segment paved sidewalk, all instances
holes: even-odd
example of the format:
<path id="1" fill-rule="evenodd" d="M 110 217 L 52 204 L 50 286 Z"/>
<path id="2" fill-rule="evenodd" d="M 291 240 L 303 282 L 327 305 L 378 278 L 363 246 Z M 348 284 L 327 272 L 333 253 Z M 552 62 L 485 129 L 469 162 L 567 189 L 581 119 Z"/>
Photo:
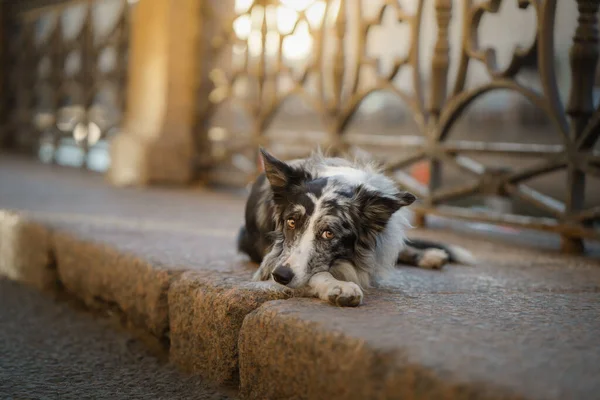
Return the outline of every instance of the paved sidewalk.
<path id="1" fill-rule="evenodd" d="M 516 231 L 490 236 L 464 230 L 415 230 L 410 235 L 459 244 L 473 251 L 480 261 L 473 267 L 451 265 L 440 272 L 401 267 L 392 274 L 384 286 L 367 294 L 364 306 L 354 309 L 340 309 L 313 299 L 297 299 L 274 284 L 248 282 L 255 266 L 235 252 L 234 240 L 243 214 L 243 196 L 194 189 L 118 189 L 107 186 L 101 178 L 85 172 L 46 167 L 11 158 L 0 161 L 0 208 L 20 210 L 22 214 L 0 213 L 0 238 L 11 246 L 0 243 L 0 272 L 49 290 L 58 280 L 67 291 L 92 307 L 110 308 L 124 314 L 131 323 L 162 340 L 170 341 L 170 361 L 217 384 L 238 383 L 244 398 L 368 399 L 423 398 L 472 399 L 600 399 L 600 261 L 596 256 L 578 257 L 559 254 L 556 239 Z"/>

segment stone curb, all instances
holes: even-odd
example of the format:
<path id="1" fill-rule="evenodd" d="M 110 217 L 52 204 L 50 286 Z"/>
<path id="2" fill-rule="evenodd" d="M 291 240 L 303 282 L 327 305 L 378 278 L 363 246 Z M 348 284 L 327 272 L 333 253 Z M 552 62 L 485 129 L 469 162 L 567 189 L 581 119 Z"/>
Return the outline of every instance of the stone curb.
<path id="1" fill-rule="evenodd" d="M 70 294 L 74 294 L 90 307 L 115 307 L 126 315 L 128 320 L 138 327 L 144 328 L 157 338 L 162 338 L 168 331 L 169 325 L 167 293 L 171 283 L 182 272 L 165 269 L 134 256 L 122 253 L 100 243 L 80 239 L 64 231 L 56 231 L 53 235 L 53 243 L 56 255 L 58 275 L 61 282 Z"/>
<path id="2" fill-rule="evenodd" d="M 224 276 L 210 273 L 187 272 L 173 283 L 169 293 L 170 331 L 171 346 L 170 351 L 171 361 L 189 372 L 197 373 L 220 385 L 238 383 L 238 337 L 245 317 L 267 301 L 288 298 L 289 294 L 271 284 L 247 282 L 247 278 L 236 276 Z"/>
<path id="3" fill-rule="evenodd" d="M 89 227 L 42 223 L 29 220 L 26 215 L 2 210 L 0 217 L 0 275 L 46 290 L 56 290 L 59 286 L 91 308 L 116 311 L 134 326 L 169 344 L 169 359 L 183 370 L 201 375 L 214 384 L 223 385 L 237 384 L 239 376 L 238 351 L 239 332 L 246 315 L 270 300 L 290 298 L 290 293 L 273 284 L 248 282 L 248 273 L 225 265 L 204 271 L 186 270 L 179 267 L 173 268 L 114 248 L 89 234 Z"/>
<path id="4" fill-rule="evenodd" d="M 311 299 L 290 299 L 292 294 L 273 284 L 249 282 L 250 272 L 235 258 L 218 247 L 221 240 L 195 237 L 188 240 L 188 231 L 178 237 L 173 231 L 168 234 L 172 241 L 162 242 L 164 233 L 150 233 L 135 227 L 91 227 L 82 223 L 41 222 L 26 215 L 0 210 L 0 275 L 46 290 L 61 289 L 92 307 L 116 310 L 135 327 L 159 340 L 168 348 L 170 361 L 185 371 L 200 375 L 213 384 L 224 385 L 239 384 L 241 398 L 254 399 L 522 399 L 527 389 L 489 378 L 497 376 L 478 363 L 479 351 L 466 358 L 461 353 L 457 363 L 437 365 L 438 353 L 449 345 L 489 343 L 497 336 L 487 335 L 477 336 L 477 341 L 445 341 L 471 332 L 461 328 L 472 319 L 464 315 L 465 303 L 451 303 L 421 302 L 417 314 L 411 315 L 411 296 L 405 296 L 399 304 L 388 293 L 370 294 L 368 303 L 361 308 L 340 310 Z M 545 308 L 547 315 L 561 315 L 571 298 L 567 295 L 553 309 Z M 473 360 L 475 368 L 483 367 L 481 374 L 455 374 Z M 419 352 L 408 357 L 409 350 L 420 346 L 429 349 L 430 358 L 422 358 Z M 425 340 L 428 332 L 439 333 L 440 326 L 446 337 L 435 342 Z M 383 319 L 380 325 L 372 315 L 395 315 L 398 326 Z M 591 297 L 599 287 L 575 281 Z M 487 320 L 478 332 L 501 328 Z M 440 287 L 427 285 L 418 289 L 436 295 Z M 501 303 L 492 298 L 486 304 L 488 313 Z M 540 286 L 544 293 L 559 290 L 562 286 Z M 540 336 L 540 331 L 529 329 L 527 341 Z M 576 310 L 591 315 L 596 303 L 589 302 L 588 309 Z M 500 350 L 512 349 L 513 337 L 511 332 L 507 346 L 501 346 Z M 508 315 L 519 320 L 523 317 L 520 309 Z M 463 289 L 462 280 L 453 284 L 457 293 Z M 512 364 L 498 364 L 502 371 L 511 370 Z M 209 257 L 201 257 L 216 246 L 217 251 Z M 559 321 L 570 326 L 574 320 L 566 318 Z M 470 282 L 465 272 L 456 275 Z M 534 304 L 528 312 L 541 309 Z M 491 297 L 487 289 L 481 296 Z M 198 244 L 196 253 L 189 249 Z M 516 394 L 506 390 L 516 387 Z M 541 345 L 549 338 L 543 335 Z M 512 306 L 527 304 L 517 301 Z"/>
<path id="5" fill-rule="evenodd" d="M 31 285 L 41 290 L 50 290 L 54 289 L 58 279 L 54 256 L 52 251 L 51 236 L 49 230 L 38 224 L 29 222 L 17 213 L 0 209 L 0 276 L 5 276 L 11 279 Z"/>
<path id="6" fill-rule="evenodd" d="M 443 377 L 429 369 L 411 362 L 396 349 L 383 349 L 372 346 L 367 340 L 324 327 L 319 323 L 294 315 L 294 307 L 310 301 L 309 299 L 297 299 L 292 302 L 273 301 L 250 313 L 244 320 L 239 339 L 240 365 L 240 395 L 247 399 L 304 399 L 319 400 L 338 399 L 342 400 L 385 399 L 482 399 L 491 400 L 510 399 L 517 400 L 523 397 L 500 390 L 469 383 L 454 382 L 451 376 Z"/>

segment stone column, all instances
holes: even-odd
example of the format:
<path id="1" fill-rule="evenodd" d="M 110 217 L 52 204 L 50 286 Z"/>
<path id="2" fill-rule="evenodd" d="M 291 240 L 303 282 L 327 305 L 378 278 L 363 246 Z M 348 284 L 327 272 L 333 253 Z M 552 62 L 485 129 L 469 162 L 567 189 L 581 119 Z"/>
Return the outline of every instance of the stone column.
<path id="1" fill-rule="evenodd" d="M 196 81 L 198 74 L 198 33 L 200 29 L 200 0 L 141 0 L 132 11 L 128 74 L 127 105 L 122 131 L 112 140 L 110 152 L 112 161 L 108 176 L 110 182 L 118 186 L 145 185 L 153 183 L 184 184 L 192 180 L 194 151 L 193 130 L 196 106 Z"/>

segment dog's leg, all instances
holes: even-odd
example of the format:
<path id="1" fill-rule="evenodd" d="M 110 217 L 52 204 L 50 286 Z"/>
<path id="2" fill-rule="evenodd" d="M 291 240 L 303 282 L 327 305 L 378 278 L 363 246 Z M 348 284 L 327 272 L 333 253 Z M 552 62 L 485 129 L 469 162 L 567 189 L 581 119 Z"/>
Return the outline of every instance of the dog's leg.
<path id="1" fill-rule="evenodd" d="M 398 262 L 406 265 L 429 269 L 441 269 L 449 260 L 449 256 L 447 252 L 443 250 L 434 248 L 424 249 L 420 249 L 407 245 L 401 252 L 398 258 Z"/>
<path id="2" fill-rule="evenodd" d="M 412 238 L 407 240 L 406 244 L 413 249 L 428 250 L 438 249 L 444 251 L 448 256 L 448 262 L 450 262 L 465 265 L 475 265 L 477 261 L 473 254 L 466 249 L 459 246 L 442 243 L 423 239 Z"/>
<path id="3" fill-rule="evenodd" d="M 258 269 L 254 274 L 252 280 L 255 281 L 266 281 L 271 279 L 271 272 L 275 269 L 277 261 L 281 251 L 280 244 L 276 243 L 273 249 L 266 254 L 261 263 Z"/>
<path id="4" fill-rule="evenodd" d="M 252 280 L 253 281 L 266 281 L 270 279 L 270 277 L 271 273 L 270 268 L 265 268 L 262 266 L 257 269 L 253 275 Z"/>
<path id="5" fill-rule="evenodd" d="M 355 307 L 361 304 L 363 297 L 363 293 L 361 289 L 356 283 L 337 280 L 328 272 L 321 272 L 312 276 L 309 280 L 306 295 L 317 297 L 338 306 L 347 307 Z"/>
<path id="6" fill-rule="evenodd" d="M 259 264 L 262 262 L 263 257 L 261 253 L 257 249 L 257 240 L 252 237 L 248 232 L 245 226 L 242 226 L 239 231 L 237 241 L 238 251 L 243 253 L 249 256 L 252 262 Z"/>

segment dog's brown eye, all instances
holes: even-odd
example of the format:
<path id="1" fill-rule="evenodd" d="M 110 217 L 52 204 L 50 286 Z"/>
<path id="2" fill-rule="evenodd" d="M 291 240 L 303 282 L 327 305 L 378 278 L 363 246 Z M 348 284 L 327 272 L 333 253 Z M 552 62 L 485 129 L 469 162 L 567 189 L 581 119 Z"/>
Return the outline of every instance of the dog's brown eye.
<path id="1" fill-rule="evenodd" d="M 291 219 L 287 219 L 286 223 L 287 223 L 288 228 L 293 230 L 295 227 L 296 221 L 294 219 L 290 218 Z"/>
<path id="2" fill-rule="evenodd" d="M 323 239 L 329 240 L 333 238 L 334 236 L 334 234 L 330 231 L 327 230 L 323 231 L 322 235 L 321 235 Z"/>

